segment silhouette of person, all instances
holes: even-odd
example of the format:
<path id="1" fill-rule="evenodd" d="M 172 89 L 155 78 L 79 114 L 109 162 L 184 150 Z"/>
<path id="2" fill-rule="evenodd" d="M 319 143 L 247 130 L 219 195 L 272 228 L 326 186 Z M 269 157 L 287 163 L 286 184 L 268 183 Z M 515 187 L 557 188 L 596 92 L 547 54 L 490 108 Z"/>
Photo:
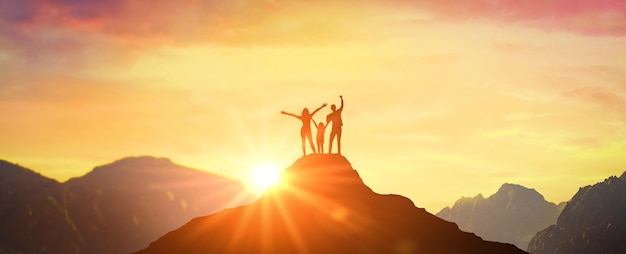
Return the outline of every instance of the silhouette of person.
<path id="1" fill-rule="evenodd" d="M 344 106 L 343 98 L 340 95 L 341 102 L 341 106 L 337 110 L 335 104 L 331 105 L 332 112 L 327 117 L 327 121 L 326 126 L 332 121 L 332 126 L 330 135 L 329 148 L 329 153 L 332 153 L 332 146 L 335 135 L 337 138 L 337 142 L 338 154 L 341 154 L 341 144 L 342 126 L 343 124 L 341 116 Z"/>
<path id="2" fill-rule="evenodd" d="M 302 111 L 302 115 L 297 115 L 283 111 L 281 111 L 281 114 L 292 116 L 302 121 L 301 134 L 302 146 L 303 156 L 307 155 L 306 154 L 306 149 L 305 145 L 306 141 L 305 138 L 308 138 L 308 140 L 314 153 L 316 153 L 315 147 L 312 138 L 310 123 L 314 114 L 327 105 L 325 102 L 324 104 L 315 110 L 310 114 L 308 108 L 304 108 Z"/>
<path id="3" fill-rule="evenodd" d="M 317 136 L 316 134 L 317 147 L 318 153 L 323 154 L 324 152 L 324 146 L 323 148 L 324 143 L 324 139 L 325 131 L 326 127 L 323 122 L 321 122 L 318 124 L 316 124 L 315 120 L 312 119 L 313 123 L 317 126 Z"/>

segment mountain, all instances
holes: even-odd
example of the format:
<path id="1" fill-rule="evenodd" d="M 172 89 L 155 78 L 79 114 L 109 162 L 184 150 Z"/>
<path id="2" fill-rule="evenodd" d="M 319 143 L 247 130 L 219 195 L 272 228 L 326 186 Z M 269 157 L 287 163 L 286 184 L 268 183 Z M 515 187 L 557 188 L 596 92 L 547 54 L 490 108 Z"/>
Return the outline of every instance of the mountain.
<path id="1" fill-rule="evenodd" d="M 195 217 L 216 212 L 228 207 L 248 204 L 257 198 L 239 182 L 232 179 L 177 165 L 168 159 L 143 156 L 126 158 L 95 168 L 84 176 L 71 179 L 64 183 L 59 183 L 28 170 L 6 162 L 0 165 L 0 221 L 0 253 L 127 253 L 147 247 L 150 242 L 169 231 L 175 229 Z"/>
<path id="2" fill-rule="evenodd" d="M 565 203 L 558 205 L 546 201 L 542 195 L 535 190 L 518 185 L 505 183 L 493 196 L 485 198 L 480 194 L 473 198 L 462 198 L 457 201 L 452 208 L 446 207 L 435 215 L 447 221 L 455 222 L 461 230 L 472 232 L 488 240 L 515 244 L 519 249 L 526 249 L 529 242 L 537 232 L 556 222 L 559 214 Z"/>
<path id="3" fill-rule="evenodd" d="M 342 155 L 314 154 L 299 159 L 282 174 L 283 182 L 269 191 L 257 201 L 249 205 L 229 209 L 210 215 L 193 219 L 183 226 L 163 236 L 137 254 L 178 253 L 526 253 L 512 245 L 485 241 L 473 234 L 460 231 L 455 224 L 440 219 L 421 208 L 417 208 L 410 200 L 402 196 L 377 194 L 364 184 L 358 174 Z"/>
<path id="4" fill-rule="evenodd" d="M 596 254 L 609 253 L 626 253 L 626 242 L 624 238 L 626 234 L 626 171 L 619 178 L 614 176 L 610 177 L 603 182 L 594 185 L 581 188 L 567 204 L 561 213 L 556 223 L 537 233 L 528 246 L 529 252 L 538 254 L 549 253 L 592 253 Z"/>
<path id="5" fill-rule="evenodd" d="M 79 253 L 80 237 L 67 213 L 65 205 L 64 193 L 59 182 L 45 177 L 20 166 L 0 159 L 0 253 Z"/>
<path id="6" fill-rule="evenodd" d="M 220 176 L 174 164 L 168 159 L 143 156 L 127 158 L 103 166 L 97 167 L 87 174 L 79 178 L 71 179 L 63 184 L 68 191 L 68 212 L 75 222 L 86 242 L 85 253 L 126 253 L 144 248 L 152 241 L 161 235 L 182 225 L 191 218 L 216 212 L 224 208 L 246 204 L 256 199 L 240 182 Z"/>

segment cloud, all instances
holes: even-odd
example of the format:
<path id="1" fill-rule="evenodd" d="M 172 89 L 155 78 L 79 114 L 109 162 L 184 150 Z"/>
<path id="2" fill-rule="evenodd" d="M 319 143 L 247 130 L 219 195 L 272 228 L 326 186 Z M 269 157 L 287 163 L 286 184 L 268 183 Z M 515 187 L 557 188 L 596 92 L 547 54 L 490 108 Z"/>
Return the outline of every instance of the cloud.
<path id="1" fill-rule="evenodd" d="M 415 8 L 429 11 L 432 15 L 441 20 L 463 21 L 470 20 L 493 20 L 550 30 L 559 30 L 592 35 L 617 35 L 622 36 L 626 35 L 626 2 L 619 0 L 550 0 L 542 1 L 476 0 L 442 1 L 429 0 L 431 1 L 397 1 Z"/>
<path id="2" fill-rule="evenodd" d="M 94 63 L 107 63 L 116 65 L 133 59 L 133 55 L 138 54 L 147 49 L 163 47 L 181 47 L 212 44 L 231 46 L 280 45 L 319 45 L 352 40 L 362 23 L 351 17 L 356 14 L 348 8 L 335 8 L 323 3 L 310 3 L 303 1 L 287 1 L 283 2 L 252 0 L 227 1 L 215 0 L 143 1 L 116 0 L 108 1 L 79 0 L 6 0 L 0 2 L 0 38 L 0 50 L 14 62 L 18 62 L 28 71 L 38 68 L 54 68 L 87 69 Z M 320 12 L 325 16 L 320 18 Z"/>
<path id="3" fill-rule="evenodd" d="M 543 51 L 545 51 L 540 47 L 536 46 L 529 43 L 522 43 L 506 42 L 500 41 L 502 42 L 495 42 L 492 44 L 495 49 L 500 51 L 509 52 L 535 53 L 539 53 Z"/>
<path id="4" fill-rule="evenodd" d="M 0 2 L 0 18 L 10 23 L 21 23 L 32 22 L 34 17 L 36 14 L 36 1 L 32 0 L 5 0 Z"/>
<path id="5" fill-rule="evenodd" d="M 597 149 L 601 148 L 610 143 L 610 140 L 602 140 L 601 138 L 595 137 L 576 137 L 578 138 L 573 138 L 563 141 L 567 145 L 571 145 L 575 147 L 586 148 L 590 148 Z"/>
<path id="6" fill-rule="evenodd" d="M 101 61 L 124 61 L 129 55 L 150 47 L 171 46 L 176 47 L 203 44 L 217 44 L 233 46 L 272 45 L 306 45 L 368 40 L 386 36 L 375 32 L 407 26 L 414 27 L 416 20 L 425 24 L 440 22 L 461 22 L 472 20 L 528 26 L 551 30 L 560 30 L 591 35 L 626 35 L 626 2 L 615 0 L 550 0 L 538 2 L 525 1 L 473 0 L 463 0 L 451 2 L 439 1 L 378 0 L 341 2 L 330 0 L 309 1 L 301 0 L 272 1 L 268 0 L 239 0 L 235 1 L 215 0 L 139 1 L 121 0 L 100 1 L 92 0 L 0 0 L 0 35 L 0 49 L 9 53 L 12 59 L 25 63 L 27 68 L 32 68 L 35 63 L 52 66 L 88 67 L 95 55 L 106 58 Z M 538 50 L 530 45 L 501 42 L 493 45 L 498 50 Z M 390 24 L 380 17 L 391 17 L 407 21 Z M 54 61 L 66 61 L 59 65 Z"/>
<path id="7" fill-rule="evenodd" d="M 254 0 L 250 1 L 185 0 L 175 1 L 136 1 L 122 0 L 104 1 L 82 0 L 58 0 L 49 2 L 41 0 L 14 1 L 8 0 L 4 5 L 9 6 L 0 16 L 5 26 L 20 25 L 22 29 L 64 27 L 86 32 L 93 32 L 109 36 L 121 43 L 125 42 L 138 44 L 153 43 L 165 43 L 172 44 L 206 42 L 217 43 L 224 42 L 229 43 L 247 41 L 262 42 L 277 37 L 283 40 L 287 37 L 298 39 L 299 35 L 306 34 L 323 37 L 330 35 L 322 30 L 329 29 L 331 36 L 339 24 L 327 24 L 327 20 L 338 21 L 332 16 L 344 14 L 333 11 L 323 11 L 332 8 L 322 2 L 314 4 L 303 1 L 283 1 L 280 5 L 275 1 Z M 324 18 L 320 18 L 319 13 L 325 13 Z"/>
<path id="8" fill-rule="evenodd" d="M 613 92 L 621 92 L 626 94 L 626 87 L 622 85 L 626 82 L 626 68 L 621 67 L 618 65 L 608 65 L 612 62 L 607 62 L 606 64 L 575 66 L 574 67 L 566 66 L 553 67 L 554 72 L 560 74 L 562 79 L 564 79 L 563 76 L 570 77 L 570 80 L 561 80 L 563 82 L 567 82 L 581 86 L 583 82 L 580 80 L 576 81 L 573 77 L 580 76 L 593 77 L 596 86 L 604 87 L 608 89 L 612 89 Z M 617 59 L 621 56 L 616 56 Z M 559 83 L 559 80 L 554 81 Z"/>
<path id="9" fill-rule="evenodd" d="M 581 101 L 605 107 L 619 112 L 623 112 L 626 108 L 626 98 L 616 93 L 604 88 L 598 87 L 584 87 L 566 91 L 563 94 L 565 97 L 577 99 Z"/>
<path id="10" fill-rule="evenodd" d="M 433 18 L 441 20 L 495 20 L 541 28 L 556 29 L 592 34 L 626 35 L 626 2 L 618 0 L 580 0 L 508 1 L 502 0 L 418 1 L 399 0 L 391 1 L 374 0 L 365 2 L 359 1 L 340 2 L 329 0 L 322 0 L 313 2 L 301 0 L 274 1 L 266 0 L 241 0 L 235 1 L 209 0 L 149 1 L 111 0 L 107 1 L 83 0 L 5 0 L 0 5 L 0 26 L 20 25 L 20 29 L 38 27 L 67 27 L 73 29 L 104 34 L 125 42 L 142 43 L 157 43 L 224 42 L 228 43 L 261 42 L 268 40 L 272 42 L 289 40 L 304 41 L 299 37 L 340 37 L 351 29 L 340 29 L 347 24 L 367 26 L 363 21 L 377 9 L 373 6 L 389 6 L 397 8 L 383 8 L 377 15 L 396 11 L 400 13 L 399 7 L 410 5 L 418 17 L 428 17 L 429 23 Z M 412 16 L 403 10 L 404 15 Z"/>
<path id="11" fill-rule="evenodd" d="M 539 113 L 519 112 L 513 112 L 515 113 L 506 114 L 503 118 L 504 120 L 509 121 L 526 121 L 538 119 L 547 117 L 551 114 L 547 113 Z"/>

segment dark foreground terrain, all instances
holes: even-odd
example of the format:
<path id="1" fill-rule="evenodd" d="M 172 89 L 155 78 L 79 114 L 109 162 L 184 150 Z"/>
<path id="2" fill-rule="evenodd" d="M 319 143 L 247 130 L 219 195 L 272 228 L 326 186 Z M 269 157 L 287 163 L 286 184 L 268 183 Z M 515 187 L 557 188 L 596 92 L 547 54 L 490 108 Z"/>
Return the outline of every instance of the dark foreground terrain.
<path id="1" fill-rule="evenodd" d="M 283 173 L 283 183 L 268 192 L 259 200 L 251 205 L 228 209 L 208 216 L 196 218 L 180 228 L 163 236 L 138 254 L 175 253 L 438 253 L 526 253 L 513 245 L 486 241 L 473 234 L 461 231 L 454 223 L 445 221 L 417 207 L 407 198 L 396 195 L 382 195 L 375 193 L 363 183 L 358 174 L 344 157 L 339 155 L 309 155 L 298 160 Z"/>

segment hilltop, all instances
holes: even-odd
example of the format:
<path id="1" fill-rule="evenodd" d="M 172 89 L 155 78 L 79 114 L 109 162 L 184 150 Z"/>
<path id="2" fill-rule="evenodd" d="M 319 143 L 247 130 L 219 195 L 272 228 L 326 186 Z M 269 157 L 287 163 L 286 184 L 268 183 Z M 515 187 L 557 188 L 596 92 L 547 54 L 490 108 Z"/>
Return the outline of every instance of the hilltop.
<path id="1" fill-rule="evenodd" d="M 283 173 L 283 183 L 270 190 L 257 201 L 249 205 L 229 209 L 210 215 L 193 219 L 188 223 L 156 240 L 137 254 L 176 253 L 526 253 L 512 245 L 485 241 L 473 234 L 461 231 L 454 223 L 445 221 L 415 206 L 412 201 L 402 196 L 377 194 L 364 184 L 359 175 L 346 158 L 340 155 L 314 154 L 299 159 Z"/>

